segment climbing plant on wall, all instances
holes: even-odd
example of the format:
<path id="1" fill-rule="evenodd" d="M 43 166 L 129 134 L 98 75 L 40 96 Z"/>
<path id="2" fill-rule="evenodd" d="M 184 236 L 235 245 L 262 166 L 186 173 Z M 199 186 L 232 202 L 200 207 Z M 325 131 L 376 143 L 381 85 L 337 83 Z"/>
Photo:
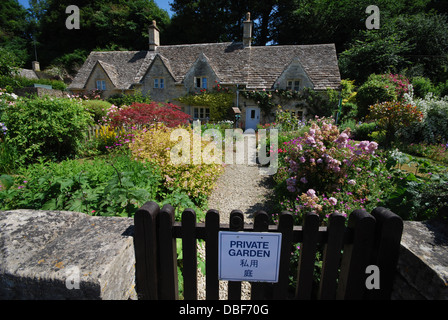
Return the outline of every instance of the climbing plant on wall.
<path id="1" fill-rule="evenodd" d="M 203 89 L 196 93 L 188 94 L 183 97 L 178 98 L 178 101 L 182 103 L 188 105 L 193 106 L 210 107 L 210 121 L 217 121 L 224 120 L 226 119 L 230 109 L 233 105 L 234 94 L 227 88 L 223 88 L 218 84 L 213 87 L 212 91 Z"/>
<path id="2" fill-rule="evenodd" d="M 331 116 L 338 106 L 339 92 L 330 89 L 322 92 L 307 88 L 298 91 L 279 89 L 270 91 L 262 90 L 258 91 L 254 90 L 241 91 L 242 96 L 247 99 L 253 100 L 265 114 L 269 114 L 273 109 L 276 106 L 280 103 L 293 100 L 297 102 L 297 107 L 304 107 L 308 109 L 310 114 L 321 116 Z M 274 98 L 278 98 L 277 102 L 274 102 Z"/>

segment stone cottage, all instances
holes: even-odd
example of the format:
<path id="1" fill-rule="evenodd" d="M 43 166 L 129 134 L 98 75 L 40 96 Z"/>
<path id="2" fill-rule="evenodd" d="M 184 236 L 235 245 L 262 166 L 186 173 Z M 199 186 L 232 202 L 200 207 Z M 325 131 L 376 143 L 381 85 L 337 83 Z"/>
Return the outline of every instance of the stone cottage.
<path id="1" fill-rule="evenodd" d="M 274 115 L 262 111 L 255 100 L 245 99 L 241 93 L 250 90 L 300 90 L 306 87 L 316 90 L 339 89 L 341 81 L 334 44 L 311 45 L 251 46 L 253 23 L 248 12 L 244 26 L 242 42 L 211 43 L 178 45 L 160 45 L 159 31 L 155 21 L 149 28 L 149 46 L 147 50 L 133 51 L 92 52 L 87 59 L 68 89 L 75 93 L 96 89 L 102 90 L 105 98 L 118 93 L 132 93 L 139 89 L 144 95 L 149 94 L 153 101 L 170 102 L 181 105 L 184 111 L 196 119 L 207 120 L 210 113 L 209 106 L 195 106 L 183 105 L 175 99 L 204 89 L 208 90 L 217 84 L 234 92 L 234 110 L 240 111 L 242 128 L 255 128 L 257 124 Z M 305 117 L 307 110 L 291 102 L 288 108 L 292 108 L 297 116 Z"/>

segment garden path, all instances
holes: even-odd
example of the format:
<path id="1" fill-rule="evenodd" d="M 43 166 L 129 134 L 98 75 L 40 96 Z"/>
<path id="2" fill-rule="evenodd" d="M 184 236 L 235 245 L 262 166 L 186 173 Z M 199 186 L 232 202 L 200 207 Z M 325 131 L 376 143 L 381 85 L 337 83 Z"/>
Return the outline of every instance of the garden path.
<path id="1" fill-rule="evenodd" d="M 229 217 L 232 210 L 236 209 L 242 211 L 244 215 L 245 223 L 253 223 L 253 215 L 260 210 L 264 210 L 269 214 L 273 214 L 273 183 L 272 176 L 261 175 L 259 171 L 260 166 L 247 164 L 247 160 L 244 164 L 230 164 L 225 166 L 223 174 L 219 177 L 214 190 L 208 200 L 208 208 L 218 210 L 220 214 L 220 223 L 229 223 Z"/>
<path id="2" fill-rule="evenodd" d="M 224 173 L 219 177 L 214 190 L 208 200 L 208 208 L 219 210 L 221 223 L 229 223 L 230 212 L 235 209 L 241 210 L 244 215 L 245 223 L 253 223 L 253 216 L 258 210 L 263 210 L 269 214 L 273 214 L 273 183 L 272 176 L 260 175 L 259 169 L 260 165 L 250 165 L 247 160 L 242 164 L 229 164 L 225 166 Z M 205 299 L 205 277 L 198 267 L 198 299 L 201 300 Z M 246 300 L 250 299 L 250 282 L 242 282 L 242 292 L 241 296 L 242 300 Z M 219 296 L 220 300 L 227 300 L 227 281 L 220 281 L 220 287 Z M 204 259 L 205 255 L 205 249 L 203 243 L 198 245 L 198 252 Z"/>

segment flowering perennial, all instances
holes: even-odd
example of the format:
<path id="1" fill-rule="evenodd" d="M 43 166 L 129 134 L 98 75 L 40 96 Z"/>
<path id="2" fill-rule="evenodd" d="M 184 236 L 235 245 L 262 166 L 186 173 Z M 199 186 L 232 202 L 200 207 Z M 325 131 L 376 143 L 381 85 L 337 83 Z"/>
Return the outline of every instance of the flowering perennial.
<path id="1" fill-rule="evenodd" d="M 375 176 L 372 172 L 366 169 L 366 165 L 375 157 L 378 146 L 377 142 L 363 141 L 356 143 L 350 139 L 350 129 L 348 128 L 341 133 L 332 119 L 322 118 L 316 118 L 311 124 L 310 128 L 303 136 L 284 143 L 282 152 L 285 156 L 284 161 L 285 165 L 279 169 L 276 179 L 285 179 L 286 189 L 289 194 L 283 204 L 286 209 L 294 211 L 298 214 L 306 209 L 316 211 L 324 218 L 334 211 L 339 211 L 344 214 L 353 208 L 348 202 L 363 204 L 368 201 L 370 183 L 366 182 L 367 176 Z M 358 181 L 362 177 L 362 181 Z"/>

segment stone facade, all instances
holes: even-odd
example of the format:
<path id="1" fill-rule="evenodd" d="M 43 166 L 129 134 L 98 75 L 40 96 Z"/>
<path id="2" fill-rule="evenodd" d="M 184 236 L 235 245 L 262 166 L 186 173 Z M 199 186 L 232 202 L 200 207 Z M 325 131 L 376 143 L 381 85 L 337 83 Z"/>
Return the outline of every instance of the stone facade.
<path id="1" fill-rule="evenodd" d="M 248 105 L 249 116 L 255 116 L 256 123 L 268 121 L 270 116 L 260 113 L 254 101 L 244 101 L 238 94 L 238 90 L 268 90 L 283 89 L 300 90 L 306 87 L 317 90 L 340 89 L 340 76 L 336 52 L 334 44 L 273 46 L 252 46 L 250 42 L 253 24 L 248 13 L 244 22 L 243 42 L 175 45 L 160 45 L 159 30 L 154 22 L 149 28 L 149 41 L 148 50 L 138 51 L 92 52 L 68 89 L 74 92 L 96 89 L 96 80 L 105 80 L 104 98 L 116 93 L 129 93 L 140 89 L 144 95 L 150 95 L 153 101 L 178 103 L 177 99 L 202 89 L 210 90 L 216 84 L 230 88 L 235 94 L 234 106 L 239 108 L 243 112 L 241 120 L 243 124 L 248 120 L 245 109 Z M 195 114 L 193 106 L 182 106 L 184 110 L 194 118 Z M 306 114 L 306 110 L 300 108 L 292 112 Z M 296 108 L 297 103 L 288 103 L 287 108 Z"/>

